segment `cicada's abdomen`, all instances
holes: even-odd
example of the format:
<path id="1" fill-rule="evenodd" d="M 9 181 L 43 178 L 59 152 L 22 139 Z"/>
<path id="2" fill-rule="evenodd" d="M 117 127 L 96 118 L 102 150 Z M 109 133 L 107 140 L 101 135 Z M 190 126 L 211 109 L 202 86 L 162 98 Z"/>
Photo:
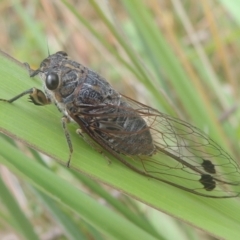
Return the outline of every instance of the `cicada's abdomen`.
<path id="1" fill-rule="evenodd" d="M 122 128 L 121 133 L 122 137 L 120 139 L 118 133 L 118 137 L 110 138 L 109 141 L 111 142 L 111 146 L 117 151 L 124 154 L 129 155 L 152 155 L 154 152 L 155 148 L 153 144 L 153 140 L 149 130 L 148 127 L 145 122 L 141 117 L 136 115 L 136 116 L 127 117 L 123 119 L 120 116 L 116 121 L 119 125 L 123 124 L 123 130 Z M 131 136 L 129 136 L 129 132 L 131 132 Z"/>
<path id="2" fill-rule="evenodd" d="M 151 155 L 154 153 L 155 149 L 150 131 L 144 119 L 136 112 L 125 103 L 120 100 L 119 107 L 105 109 L 105 118 L 101 117 L 102 118 L 96 117 L 96 122 L 97 126 L 96 130 L 101 137 L 108 142 L 109 146 L 114 150 L 119 153 L 127 155 Z"/>

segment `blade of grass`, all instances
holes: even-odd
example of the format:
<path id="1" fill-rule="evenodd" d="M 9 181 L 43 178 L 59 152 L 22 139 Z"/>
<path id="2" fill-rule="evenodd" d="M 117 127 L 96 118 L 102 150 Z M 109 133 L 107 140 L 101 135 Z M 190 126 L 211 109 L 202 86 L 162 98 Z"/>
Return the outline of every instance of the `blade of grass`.
<path id="1" fill-rule="evenodd" d="M 30 15 L 26 13 L 26 11 L 20 2 L 20 1 L 16 0 L 18 1 L 11 1 L 13 2 L 12 7 L 13 5 L 13 8 L 21 18 L 24 24 L 31 34 L 31 36 L 34 40 L 36 42 L 38 50 L 39 49 L 41 49 L 42 52 L 46 52 L 46 39 L 42 33 L 39 29 L 41 27 L 39 23 L 29 16 Z"/>
<path id="2" fill-rule="evenodd" d="M 16 231 L 27 239 L 39 239 L 36 233 L 34 232 L 32 224 L 30 222 L 23 212 L 14 198 L 6 186 L 1 177 L 0 178 L 0 192 L 1 192 L 0 196 L 2 201 L 10 214 L 12 219 L 17 227 Z"/>
<path id="3" fill-rule="evenodd" d="M 60 202 L 78 213 L 84 219 L 91 224 L 97 229 L 112 239 L 140 239 L 141 237 L 145 239 L 156 239 L 130 222 L 124 219 L 104 206 L 101 205 L 91 198 L 77 189 L 42 166 L 24 156 L 21 152 L 12 146 L 6 141 L 0 138 L 0 144 L 4 149 L 0 155 L 0 161 L 6 165 L 15 172 L 19 174 L 35 186 L 46 193 L 60 203 Z M 29 239 L 35 239 L 34 237 Z"/>
<path id="4" fill-rule="evenodd" d="M 224 5 L 227 10 L 228 8 L 228 10 L 231 15 L 236 21 L 238 24 L 239 26 L 240 24 L 240 17 L 239 13 L 240 3 L 239 1 L 233 1 L 223 0 L 219 0 L 220 4 L 221 2 L 223 6 Z"/>
<path id="5" fill-rule="evenodd" d="M 42 192 L 37 189 L 34 188 L 32 189 L 36 196 L 40 199 L 51 214 L 51 217 L 55 219 L 55 220 L 61 227 L 65 233 L 65 234 L 69 240 L 78 240 L 76 239 L 86 240 L 88 239 L 80 230 L 79 226 L 76 225 L 75 222 L 62 211 L 61 210 L 58 206 L 54 200 L 53 200 L 47 195 L 43 192 Z"/>
<path id="6" fill-rule="evenodd" d="M 151 55 L 155 56 L 161 66 L 165 71 L 170 80 L 174 85 L 177 92 L 180 97 L 185 96 L 182 100 L 184 105 L 186 109 L 193 109 L 191 115 L 193 120 L 198 119 L 199 121 L 200 113 L 202 116 L 203 107 L 200 100 L 192 90 L 193 88 L 190 81 L 185 73 L 182 68 L 176 57 L 165 40 L 164 37 L 155 24 L 152 20 L 151 17 L 144 4 L 134 0 L 132 1 L 123 1 L 126 9 L 129 13 L 133 22 L 141 35 L 144 41 L 146 42 L 145 45 L 148 45 Z M 141 16 L 141 18 L 138 17 Z"/>
<path id="7" fill-rule="evenodd" d="M 136 71 L 134 67 L 133 67 L 128 63 L 119 55 L 117 51 L 113 46 L 109 45 L 105 38 L 100 35 L 91 25 L 88 21 L 81 16 L 74 7 L 74 6 L 70 4 L 67 0 L 60 0 L 79 21 L 80 22 L 92 33 L 99 42 L 115 56 L 118 60 L 122 64 L 129 70 L 139 78 L 141 78 L 141 75 Z"/>
<path id="8" fill-rule="evenodd" d="M 87 239 L 84 232 L 81 232 L 79 226 L 77 226 L 71 217 L 61 210 L 59 206 L 56 206 L 56 204 L 49 196 L 35 188 L 33 188 L 34 193 L 39 196 L 43 203 L 52 215 L 52 216 L 55 220 L 62 228 L 65 232 L 68 239 L 80 239 L 84 240 Z M 34 150 L 35 149 L 30 149 L 30 150 L 37 162 L 41 164 L 42 166 L 47 167 L 46 163 L 43 160 L 39 153 Z"/>
<path id="9" fill-rule="evenodd" d="M 154 236 L 159 237 L 161 237 L 159 235 L 152 225 L 144 218 L 132 213 L 132 212 L 117 199 L 112 196 L 106 191 L 98 184 L 94 181 L 83 175 L 75 171 L 72 171 L 72 174 L 88 187 L 95 193 L 102 197 L 104 199 L 113 207 L 120 213 L 126 217 L 129 220 L 142 229 L 149 233 L 154 234 Z"/>
<path id="10" fill-rule="evenodd" d="M 137 226 L 144 230 L 150 234 L 155 234 L 156 238 L 160 237 L 159 235 L 153 227 L 147 220 L 148 219 L 141 218 L 133 213 L 117 199 L 112 196 L 105 190 L 104 190 L 102 186 L 88 177 L 85 176 L 81 174 L 76 171 L 69 169 L 73 175 L 93 192 L 98 195 L 102 198 L 106 200 L 108 204 L 109 204 L 113 207 L 123 215 L 129 220 Z M 43 161 L 38 153 L 32 149 L 30 149 L 31 152 L 37 161 L 45 166 L 47 165 L 43 162 Z M 54 211 L 52 209 L 48 207 L 50 211 Z M 72 233 L 75 231 L 69 231 L 68 232 Z M 57 216 L 57 213 L 53 214 Z M 56 217 L 56 219 L 61 219 L 57 217 Z M 63 224 L 63 228 L 65 228 L 64 226 Z"/>

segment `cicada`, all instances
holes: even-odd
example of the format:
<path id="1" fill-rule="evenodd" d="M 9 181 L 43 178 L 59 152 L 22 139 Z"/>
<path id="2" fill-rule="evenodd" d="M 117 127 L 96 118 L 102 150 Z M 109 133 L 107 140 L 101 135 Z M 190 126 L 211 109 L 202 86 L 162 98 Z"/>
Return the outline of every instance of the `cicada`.
<path id="1" fill-rule="evenodd" d="M 239 196 L 240 178 L 239 166 L 216 142 L 199 129 L 182 120 L 169 116 L 119 93 L 101 76 L 78 62 L 71 60 L 65 52 L 59 51 L 43 60 L 38 70 L 33 70 L 26 64 L 31 78 L 39 74 L 43 82 L 44 92 L 34 87 L 8 100 L 0 99 L 12 103 L 28 93 L 31 102 L 36 105 L 41 106 L 54 103 L 63 114 L 62 123 L 69 149 L 68 167 L 70 166 L 73 149 L 70 135 L 67 128 L 67 123 L 74 122 L 79 125 L 78 134 L 82 136 L 86 135 L 91 141 L 110 153 L 130 169 L 150 179 L 168 184 L 197 195 L 214 198 L 226 198 Z"/>

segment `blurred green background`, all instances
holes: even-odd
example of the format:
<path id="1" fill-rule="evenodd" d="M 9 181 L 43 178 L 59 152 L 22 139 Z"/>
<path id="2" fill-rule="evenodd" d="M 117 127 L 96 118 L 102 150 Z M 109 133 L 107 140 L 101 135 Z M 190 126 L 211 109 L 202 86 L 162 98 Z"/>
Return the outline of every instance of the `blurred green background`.
<path id="1" fill-rule="evenodd" d="M 0 44 L 2 50 L 21 62 L 28 62 L 34 70 L 47 55 L 63 49 L 73 59 L 101 74 L 120 92 L 125 95 L 156 108 L 160 111 L 187 121 L 200 128 L 213 138 L 239 162 L 239 139 L 240 135 L 238 106 L 239 100 L 239 90 L 240 20 L 239 15 L 240 1 L 213 0 L 209 1 L 177 0 L 130 0 L 120 0 L 38 1 L 4 1 L 0 1 L 0 27 L 1 31 Z M 168 193 L 162 192 L 163 199 L 157 198 L 152 200 L 136 191 L 125 186 L 117 187 L 121 192 L 66 168 L 45 156 L 27 148 L 22 142 L 14 142 L 1 134 L 0 157 L 1 164 L 0 192 L 0 239 L 6 239 L 10 236 L 15 239 L 151 239 L 216 239 L 236 239 L 240 236 L 238 211 L 240 204 L 238 200 L 211 200 L 171 193 L 175 198 L 168 199 Z M 18 93 L 18 87 L 25 87 L 23 81 L 29 86 L 40 86 L 27 77 L 27 72 L 2 61 L 0 76 L 2 98 L 9 98 Z M 16 127 L 14 122 L 21 122 L 21 110 L 9 110 L 9 115 L 15 116 L 6 129 Z M 105 181 L 89 168 L 82 171 L 113 187 L 119 183 L 108 184 L 109 178 Z M 83 162 L 98 155 L 90 148 L 82 153 Z M 16 75 L 14 80 L 3 75 L 4 63 L 8 68 L 9 74 Z M 210 209 L 214 209 L 211 218 L 198 220 Z M 59 136 L 62 134 L 59 115 L 55 115 L 54 120 L 59 126 Z M 0 107 L 0 120 L 4 122 L 3 106 L 8 112 L 1 102 Z M 41 132 L 41 121 L 37 118 L 32 121 L 40 121 L 34 128 Z M 147 205 L 126 196 L 123 192 L 147 203 Z M 44 135 L 48 140 L 52 138 L 51 133 Z M 28 104 L 25 99 L 20 100 L 23 106 Z M 41 169 L 44 164 L 52 172 Z M 102 159 L 101 166 L 107 165 L 106 160 Z M 77 188 L 84 192 L 83 196 L 79 195 Z M 41 172 L 42 179 L 35 177 Z M 42 115 L 40 107 L 36 112 Z M 29 143 L 28 135 L 23 137 Z M 51 190 L 50 183 L 56 184 Z M 133 176 L 130 182 L 138 179 Z M 171 204 L 179 201 L 177 206 Z M 164 202 L 171 203 L 166 207 Z M 25 110 L 31 111 L 31 106 Z"/>

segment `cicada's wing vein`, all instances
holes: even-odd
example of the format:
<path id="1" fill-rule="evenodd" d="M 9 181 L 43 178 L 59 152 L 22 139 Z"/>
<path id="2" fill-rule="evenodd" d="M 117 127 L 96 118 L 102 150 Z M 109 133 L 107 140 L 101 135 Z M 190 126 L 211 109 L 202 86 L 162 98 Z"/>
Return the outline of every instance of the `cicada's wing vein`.
<path id="1" fill-rule="evenodd" d="M 174 118 L 126 97 L 122 96 L 122 103 L 117 106 L 109 104 L 94 106 L 85 106 L 84 110 L 79 113 L 75 113 L 74 118 L 86 131 L 90 136 L 104 148 L 112 153 L 116 158 L 135 171 L 141 174 L 169 184 L 182 189 L 202 196 L 219 198 L 237 196 L 239 192 L 231 187 L 237 185 L 239 191 L 240 184 L 240 174 L 238 165 L 220 146 L 199 129 L 181 120 Z M 88 127 L 84 126 L 84 122 L 87 123 Z"/>

